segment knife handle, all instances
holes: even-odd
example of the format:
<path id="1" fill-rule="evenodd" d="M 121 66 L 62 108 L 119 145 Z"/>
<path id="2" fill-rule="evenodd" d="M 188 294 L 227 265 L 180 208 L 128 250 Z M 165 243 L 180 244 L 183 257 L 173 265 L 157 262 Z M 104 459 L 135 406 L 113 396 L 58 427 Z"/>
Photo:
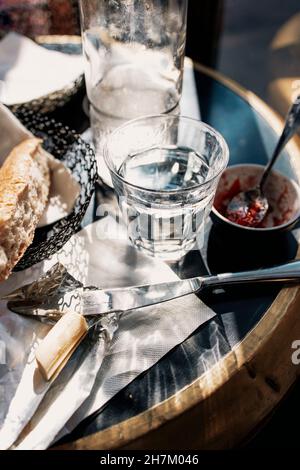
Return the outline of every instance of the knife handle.
<path id="1" fill-rule="evenodd" d="M 215 288 L 230 284 L 251 283 L 280 282 L 300 282 L 300 260 L 296 260 L 291 262 L 274 267 L 242 272 L 232 273 L 227 273 L 211 276 L 204 277 L 202 287 L 211 287 Z"/>
<path id="2" fill-rule="evenodd" d="M 88 330 L 88 325 L 83 315 L 72 312 L 68 312 L 63 315 L 42 340 L 37 349 L 35 355 L 38 368 L 45 380 L 48 381 L 55 378 L 64 367 L 75 350 L 84 338 Z"/>

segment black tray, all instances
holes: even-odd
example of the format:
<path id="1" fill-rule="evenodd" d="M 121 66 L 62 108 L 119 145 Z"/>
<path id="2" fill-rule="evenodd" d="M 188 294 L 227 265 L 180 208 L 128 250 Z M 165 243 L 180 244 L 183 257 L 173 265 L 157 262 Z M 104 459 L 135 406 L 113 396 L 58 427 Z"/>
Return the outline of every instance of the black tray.
<path id="1" fill-rule="evenodd" d="M 290 359 L 291 338 L 300 334 L 296 299 L 300 297 L 298 288 L 284 289 L 277 285 L 260 288 L 253 286 L 228 289 L 218 295 L 207 292 L 200 297 L 215 311 L 216 316 L 198 329 L 194 334 L 164 357 L 153 367 L 121 391 L 99 412 L 83 421 L 76 430 L 57 444 L 58 448 L 95 449 L 128 448 L 132 449 L 185 448 L 210 448 L 229 447 L 241 442 L 279 402 L 297 376 L 295 368 Z M 227 79 L 203 67 L 195 66 L 197 93 L 203 120 L 219 130 L 227 140 L 230 150 L 230 164 L 245 162 L 265 163 L 272 151 L 282 127 L 282 122 L 261 100 Z M 205 273 L 207 266 L 211 272 L 232 271 L 272 265 L 295 258 L 298 250 L 298 244 L 293 233 L 286 233 L 259 247 L 255 244 L 246 246 L 242 238 L 225 238 L 224 233 L 212 228 L 207 245 L 207 263 L 203 263 L 199 253 L 193 251 L 184 261 L 179 273 L 183 277 Z M 294 171 L 300 172 L 300 146 L 294 141 L 289 147 L 287 158 L 283 160 L 290 166 L 290 154 L 299 162 Z M 113 194 L 103 186 L 96 191 L 96 205 Z M 94 221 L 95 206 L 89 209 L 85 224 Z M 82 130 L 83 113 L 78 122 Z"/>

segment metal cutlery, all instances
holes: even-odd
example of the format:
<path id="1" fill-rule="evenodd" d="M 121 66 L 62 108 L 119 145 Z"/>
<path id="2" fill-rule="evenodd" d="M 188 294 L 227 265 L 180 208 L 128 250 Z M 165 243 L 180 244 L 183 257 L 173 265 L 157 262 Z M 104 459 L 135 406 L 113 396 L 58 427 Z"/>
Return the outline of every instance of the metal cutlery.
<path id="1" fill-rule="evenodd" d="M 2 298 L 8 301 L 8 307 L 11 311 L 24 315 L 32 316 L 44 321 L 55 323 L 54 327 L 43 340 L 36 351 L 37 366 L 46 380 L 54 379 L 67 362 L 74 351 L 86 335 L 87 331 L 96 325 L 106 332 L 111 328 L 113 332 L 117 327 L 119 317 L 122 313 L 172 300 L 183 296 L 198 292 L 207 287 L 214 289 L 225 286 L 246 283 L 286 282 L 291 283 L 300 282 L 300 259 L 278 266 L 257 270 L 234 273 L 226 273 L 209 276 L 201 276 L 182 280 L 122 288 L 103 289 L 93 286 L 85 286 L 70 275 L 64 266 L 58 263 L 39 280 L 18 289 Z"/>

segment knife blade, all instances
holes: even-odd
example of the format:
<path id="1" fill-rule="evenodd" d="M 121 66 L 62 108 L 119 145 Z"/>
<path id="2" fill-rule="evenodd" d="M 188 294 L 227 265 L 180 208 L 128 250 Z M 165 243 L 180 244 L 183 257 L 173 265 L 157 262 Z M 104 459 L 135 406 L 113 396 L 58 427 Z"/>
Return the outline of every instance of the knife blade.
<path id="1" fill-rule="evenodd" d="M 125 288 L 105 289 L 90 287 L 75 289 L 62 295 L 46 296 L 38 301 L 33 301 L 30 299 L 14 299 L 12 292 L 9 296 L 7 306 L 13 312 L 25 315 L 36 316 L 55 320 L 60 316 L 58 312 L 63 312 L 71 310 L 76 312 L 81 313 L 85 316 L 94 316 L 107 314 L 111 312 L 123 312 L 161 303 L 195 292 L 201 287 L 202 278 L 197 278 L 181 281 L 181 280 L 159 284 L 137 286 Z"/>

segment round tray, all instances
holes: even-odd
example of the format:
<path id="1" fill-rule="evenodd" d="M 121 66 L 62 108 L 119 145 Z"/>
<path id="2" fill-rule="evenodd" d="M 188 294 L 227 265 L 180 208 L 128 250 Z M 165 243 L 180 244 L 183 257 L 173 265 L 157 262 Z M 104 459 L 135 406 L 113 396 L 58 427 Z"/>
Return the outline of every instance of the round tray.
<path id="1" fill-rule="evenodd" d="M 200 296 L 216 313 L 215 317 L 202 326 L 188 339 L 165 356 L 153 367 L 121 391 L 99 412 L 83 421 L 71 434 L 55 445 L 57 449 L 203 449 L 229 448 L 241 443 L 256 428 L 281 400 L 300 372 L 300 366 L 293 365 L 291 359 L 293 341 L 300 338 L 299 306 L 300 298 L 300 287 L 280 288 L 280 286 L 256 287 L 252 285 L 228 290 L 217 296 L 209 294 Z M 219 74 L 195 64 L 195 80 L 202 119 L 222 132 L 229 144 L 231 164 L 249 161 L 263 164 L 271 152 L 282 129 L 283 121 L 266 105 L 254 95 Z M 213 229 L 210 234 L 207 246 L 207 263 L 212 272 L 231 271 L 275 264 L 297 257 L 298 244 L 292 234 L 287 234 L 260 249 L 248 247 L 246 251 L 242 240 L 229 240 Z M 206 272 L 200 258 L 194 254 L 185 261 L 183 275 L 192 276 Z M 300 173 L 300 140 L 294 139 L 289 145 L 287 159 L 293 159 L 295 170 Z M 103 188 L 96 195 L 101 202 L 104 193 Z"/>

